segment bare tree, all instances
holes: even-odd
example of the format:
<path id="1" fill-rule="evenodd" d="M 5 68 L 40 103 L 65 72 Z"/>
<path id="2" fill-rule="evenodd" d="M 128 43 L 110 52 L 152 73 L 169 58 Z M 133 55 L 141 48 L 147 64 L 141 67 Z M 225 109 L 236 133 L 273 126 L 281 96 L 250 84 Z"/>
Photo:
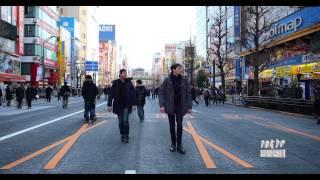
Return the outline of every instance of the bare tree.
<path id="1" fill-rule="evenodd" d="M 267 19 L 266 15 L 269 11 L 269 7 L 265 6 L 249 6 L 245 8 L 246 13 L 245 32 L 245 36 L 241 41 L 242 47 L 246 49 L 250 53 L 247 57 L 249 62 L 254 68 L 254 82 L 253 95 L 258 95 L 259 83 L 259 73 L 271 66 L 271 56 L 272 48 L 267 48 L 272 38 L 268 33 L 268 32 L 273 24 L 271 19 Z"/>
<path id="2" fill-rule="evenodd" d="M 227 56 L 231 51 L 231 49 L 226 47 L 225 41 L 227 37 L 227 28 L 228 27 L 224 26 L 225 20 L 225 15 L 227 15 L 223 11 L 221 6 L 219 6 L 219 10 L 218 10 L 216 15 L 213 18 L 213 23 L 211 27 L 210 36 L 210 45 L 209 52 L 212 58 L 209 59 L 209 62 L 212 63 L 212 66 L 217 66 L 220 72 L 221 80 L 221 81 L 223 92 L 225 92 L 225 75 L 230 71 L 224 67 L 231 61 L 227 58 Z"/>

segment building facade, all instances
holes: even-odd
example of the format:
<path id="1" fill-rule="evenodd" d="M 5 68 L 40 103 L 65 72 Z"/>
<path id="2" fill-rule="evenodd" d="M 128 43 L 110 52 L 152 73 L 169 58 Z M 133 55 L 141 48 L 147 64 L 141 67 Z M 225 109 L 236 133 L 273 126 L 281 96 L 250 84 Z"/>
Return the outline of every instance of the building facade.
<path id="1" fill-rule="evenodd" d="M 25 25 L 24 30 L 24 55 L 22 58 L 22 64 L 21 71 L 22 69 L 22 74 L 27 76 L 29 81 L 34 86 L 39 86 L 44 87 L 48 85 L 56 86 L 58 81 L 58 67 L 57 54 L 58 48 L 57 39 L 59 34 L 57 24 L 58 19 L 59 19 L 57 11 L 56 6 L 25 6 L 24 16 L 25 18 L 24 23 Z"/>
<path id="2" fill-rule="evenodd" d="M 20 82 L 25 82 L 27 78 L 23 75 L 21 75 L 21 57 L 24 53 L 24 6 L 0 6 L 0 89 L 4 89 L 7 84 L 15 83 Z"/>

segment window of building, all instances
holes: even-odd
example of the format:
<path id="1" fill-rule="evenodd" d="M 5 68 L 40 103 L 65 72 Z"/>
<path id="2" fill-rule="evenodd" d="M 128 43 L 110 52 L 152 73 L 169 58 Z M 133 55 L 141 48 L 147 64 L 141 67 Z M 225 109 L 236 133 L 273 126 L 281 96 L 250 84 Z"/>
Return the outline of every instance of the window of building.
<path id="1" fill-rule="evenodd" d="M 83 46 L 83 50 L 86 51 L 86 46 Z"/>
<path id="2" fill-rule="evenodd" d="M 34 18 L 35 16 L 35 7 L 33 6 L 25 6 L 25 17 L 28 18 Z"/>
<path id="3" fill-rule="evenodd" d="M 24 55 L 27 56 L 34 56 L 35 54 L 35 48 L 34 44 L 30 43 L 25 43 L 24 46 Z"/>
<path id="4" fill-rule="evenodd" d="M 84 32 L 83 34 L 83 38 L 85 39 L 86 38 L 86 34 Z"/>
<path id="5" fill-rule="evenodd" d="M 21 75 L 30 75 L 31 73 L 31 63 L 21 63 Z"/>
<path id="6" fill-rule="evenodd" d="M 27 37 L 36 37 L 35 29 L 35 25 L 31 25 L 29 24 L 27 25 L 26 23 L 24 30 L 24 36 Z"/>
<path id="7" fill-rule="evenodd" d="M 2 51 L 8 52 L 11 53 L 15 53 L 16 46 L 14 45 L 16 44 L 14 40 L 7 39 L 0 36 L 0 41 L 2 45 Z"/>
<path id="8" fill-rule="evenodd" d="M 11 24 L 13 24 L 12 21 L 12 6 L 0 6 L 1 10 L 1 19 Z"/>
<path id="9" fill-rule="evenodd" d="M 234 16 L 232 16 L 228 18 L 227 21 L 227 29 L 228 29 L 233 26 L 234 22 Z"/>

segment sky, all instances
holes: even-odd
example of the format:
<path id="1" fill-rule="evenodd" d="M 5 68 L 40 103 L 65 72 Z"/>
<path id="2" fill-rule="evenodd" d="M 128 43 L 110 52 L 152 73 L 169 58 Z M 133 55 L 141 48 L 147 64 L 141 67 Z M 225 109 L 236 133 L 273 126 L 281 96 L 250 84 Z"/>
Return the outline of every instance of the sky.
<path id="1" fill-rule="evenodd" d="M 190 39 L 190 32 L 194 36 L 196 32 L 195 22 L 196 10 L 196 6 L 119 6 L 99 6 L 98 19 L 99 24 L 112 24 L 116 25 L 116 36 L 117 46 L 122 45 L 125 52 L 128 57 L 128 63 L 130 68 L 134 68 L 141 67 L 149 71 L 151 70 L 153 53 L 163 51 L 165 43 L 174 43 Z"/>

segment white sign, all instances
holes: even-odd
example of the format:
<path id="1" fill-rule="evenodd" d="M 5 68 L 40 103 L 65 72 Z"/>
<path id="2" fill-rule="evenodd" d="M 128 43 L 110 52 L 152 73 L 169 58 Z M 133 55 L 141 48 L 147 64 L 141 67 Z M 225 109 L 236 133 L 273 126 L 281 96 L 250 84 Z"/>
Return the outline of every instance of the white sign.
<path id="1" fill-rule="evenodd" d="M 289 31 L 293 30 L 294 33 L 297 29 L 299 27 L 302 25 L 302 18 L 300 17 L 296 17 L 296 18 L 292 20 L 287 23 L 279 24 L 276 23 L 275 25 L 269 32 L 270 37 L 271 37 L 282 34 L 283 33 L 285 33 Z"/>
<path id="2" fill-rule="evenodd" d="M 302 62 L 304 63 L 308 63 L 310 62 L 319 61 L 320 59 L 320 54 L 306 54 L 308 55 L 304 55 L 302 58 Z"/>

